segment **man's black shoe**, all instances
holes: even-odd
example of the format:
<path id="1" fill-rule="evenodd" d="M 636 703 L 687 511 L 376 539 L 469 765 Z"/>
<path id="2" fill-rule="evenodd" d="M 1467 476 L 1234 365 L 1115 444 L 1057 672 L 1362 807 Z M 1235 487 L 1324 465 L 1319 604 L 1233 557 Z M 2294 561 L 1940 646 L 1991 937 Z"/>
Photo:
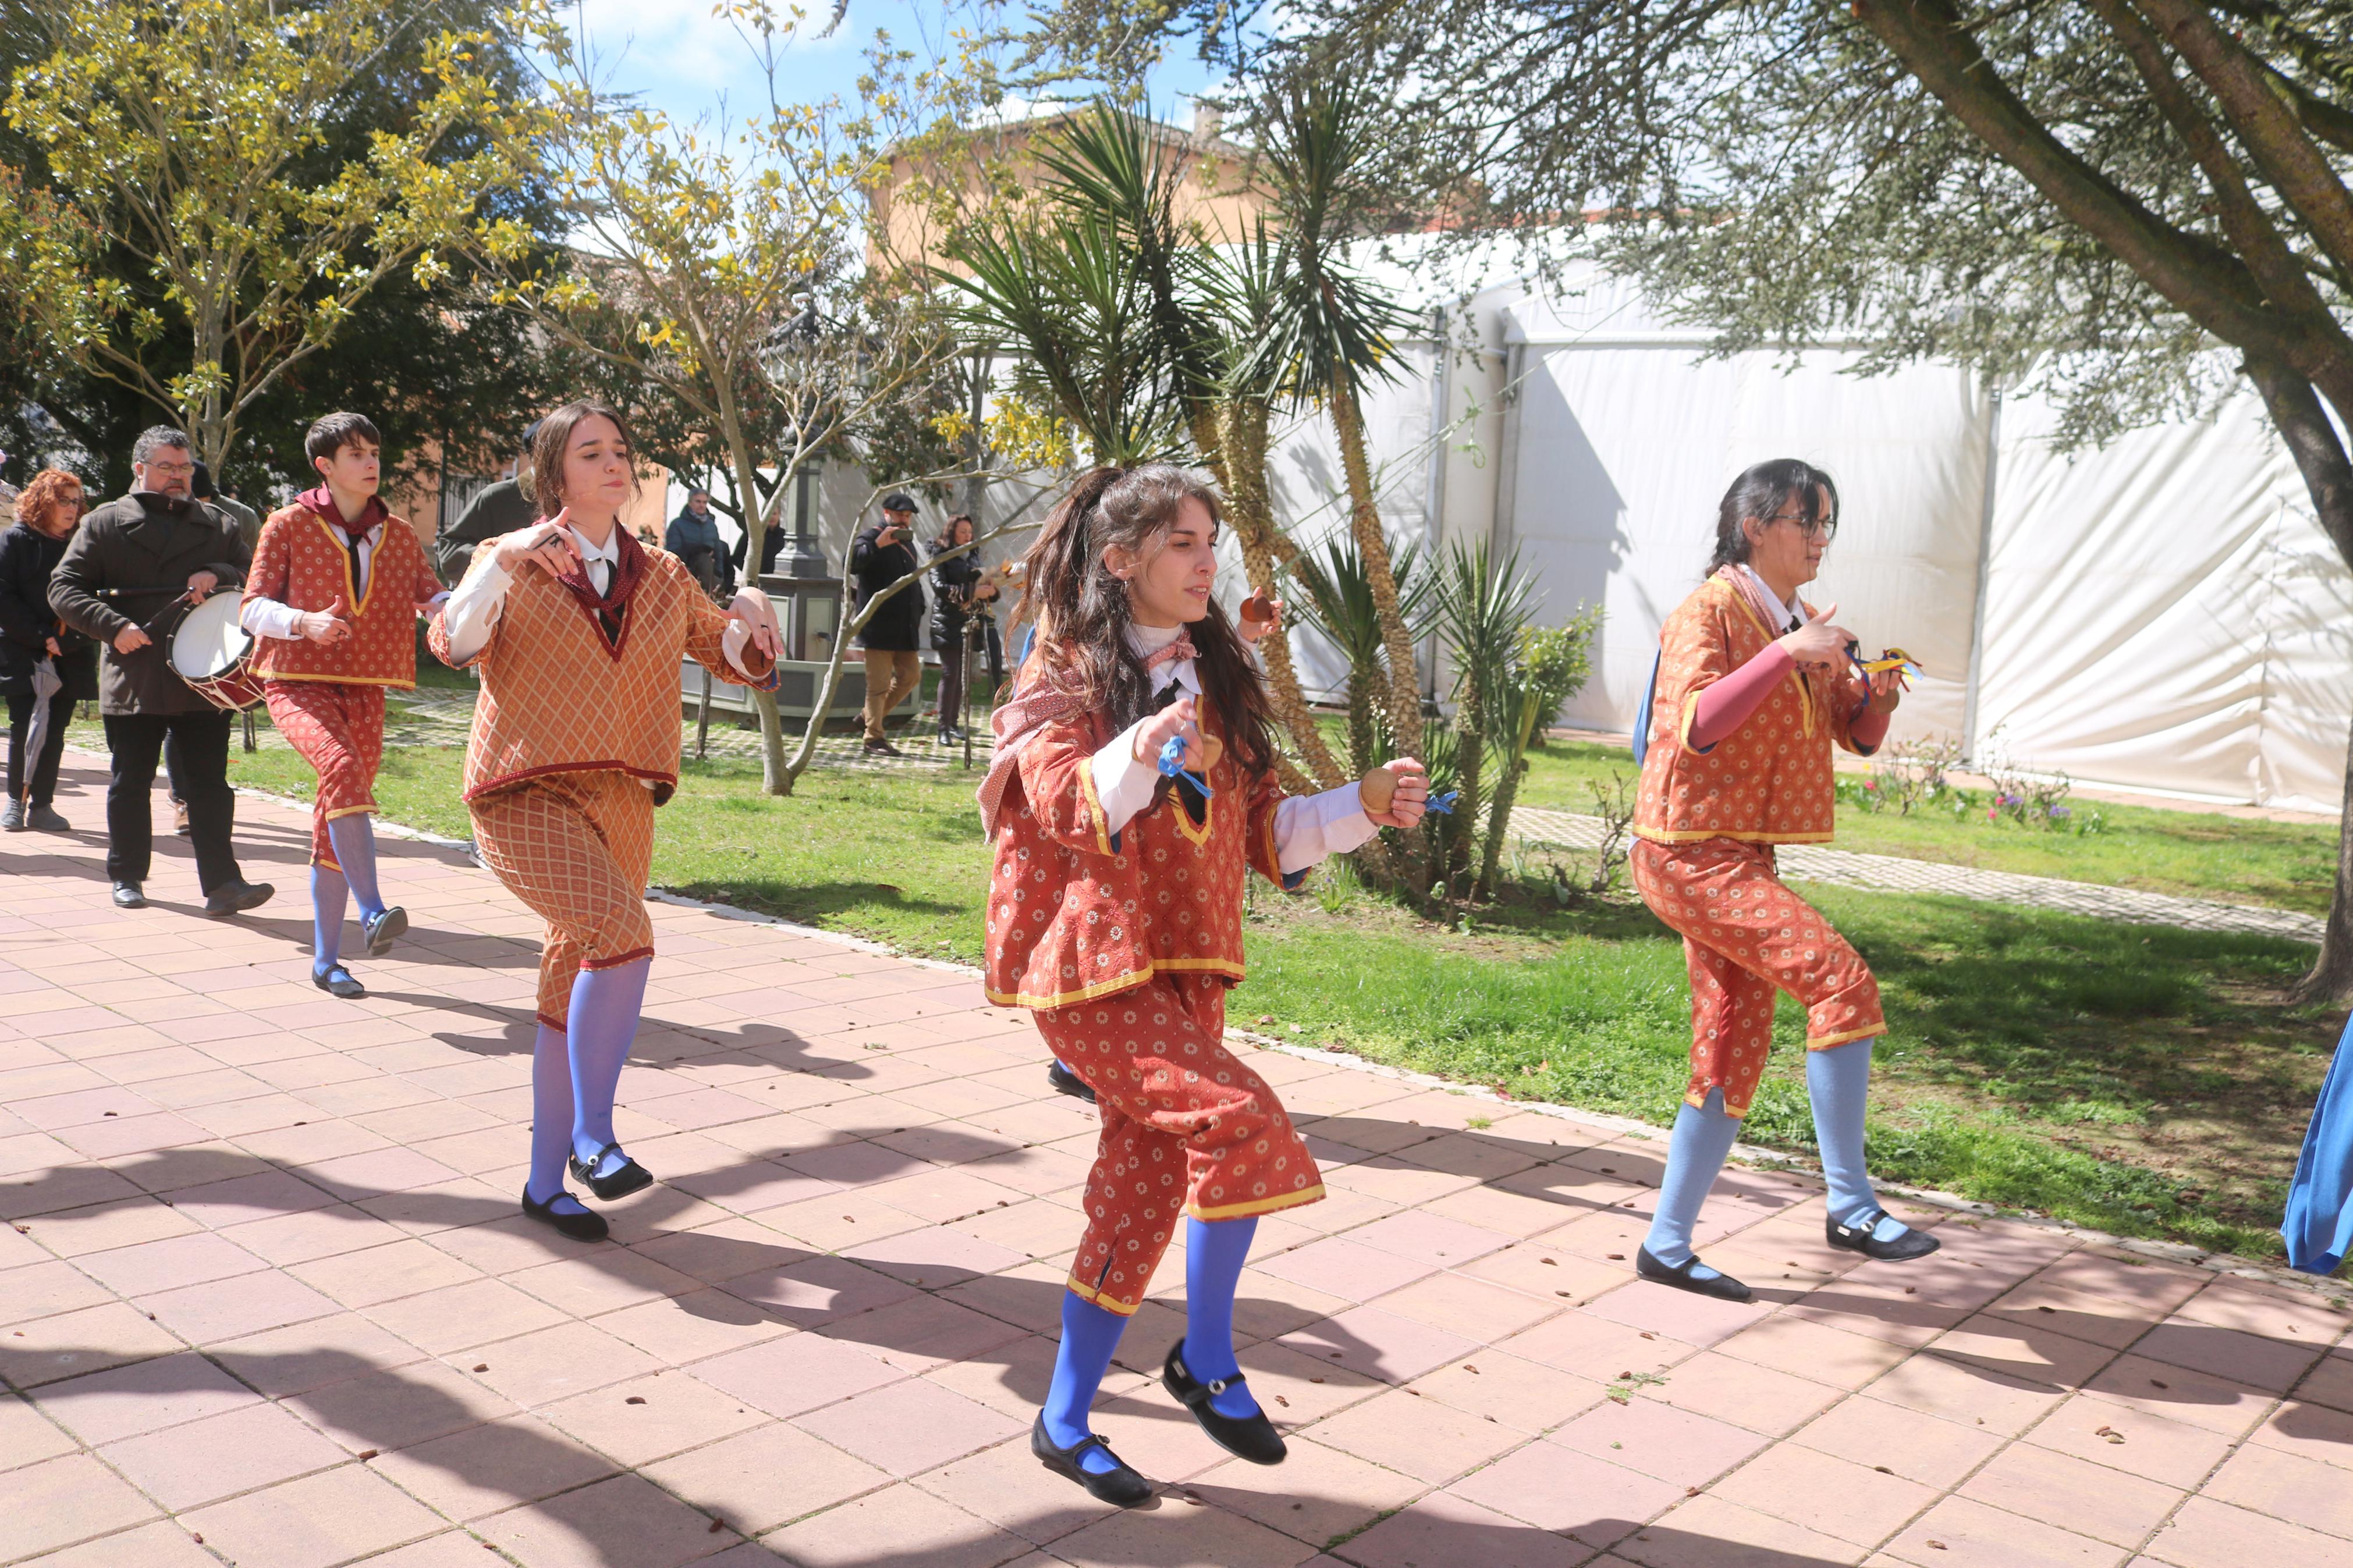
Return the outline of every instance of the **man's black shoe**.
<path id="1" fill-rule="evenodd" d="M 113 884 L 111 897 L 116 907 L 126 910 L 144 909 L 147 903 L 142 887 L 137 881 L 119 880 Z"/>
<path id="2" fill-rule="evenodd" d="M 1058 1060 L 1050 1063 L 1048 1075 L 1050 1085 L 1056 1092 L 1082 1099 L 1091 1104 L 1098 1102 L 1095 1091 L 1073 1072 Z"/>
<path id="3" fill-rule="evenodd" d="M 267 883 L 259 884 L 237 880 L 225 884 L 206 896 L 204 911 L 210 918 L 223 918 L 259 907 L 274 896 L 274 886 Z"/>

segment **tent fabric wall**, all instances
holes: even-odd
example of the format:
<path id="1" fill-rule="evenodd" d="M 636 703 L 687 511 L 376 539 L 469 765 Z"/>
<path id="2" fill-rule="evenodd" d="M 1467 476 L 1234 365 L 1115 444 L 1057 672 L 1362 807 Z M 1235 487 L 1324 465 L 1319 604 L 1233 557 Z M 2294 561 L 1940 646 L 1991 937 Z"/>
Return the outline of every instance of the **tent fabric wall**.
<path id="1" fill-rule="evenodd" d="M 1586 602 L 1604 606 L 1592 679 L 1565 711 L 1570 723 L 1630 728 L 1650 673 L 1660 625 L 1702 578 L 1714 542 L 1717 501 L 1733 478 L 1752 462 L 1797 456 L 1824 468 L 1841 486 L 1841 528 L 1809 599 L 1837 613 L 1870 650 L 1901 645 L 1927 669 L 1902 715 L 1907 732 L 1958 729 L 1971 637 L 1991 404 L 1965 371 L 1928 364 L 1867 380 L 1845 374 L 1853 355 L 1821 352 L 1790 363 L 1763 353 L 1706 359 L 1704 341 L 1649 328 L 1622 307 L 1598 329 L 1531 300 L 1513 308 L 1513 336 L 1525 345 L 1505 531 L 1545 588 L 1541 619 L 1562 621 Z"/>
<path id="2" fill-rule="evenodd" d="M 2239 396 L 2207 420 L 2131 432 L 2098 452 L 2061 453 L 2051 441 L 2056 416 L 2035 399 L 2015 399 L 2005 409 L 2000 468 L 1988 548 L 1988 603 L 1978 674 L 1979 750 L 2003 750 L 2021 766 L 2092 782 L 2215 799 L 2333 812 L 2342 795 L 2348 711 L 2353 711 L 2353 578 L 2313 518 L 2300 481 L 2253 397 Z"/>

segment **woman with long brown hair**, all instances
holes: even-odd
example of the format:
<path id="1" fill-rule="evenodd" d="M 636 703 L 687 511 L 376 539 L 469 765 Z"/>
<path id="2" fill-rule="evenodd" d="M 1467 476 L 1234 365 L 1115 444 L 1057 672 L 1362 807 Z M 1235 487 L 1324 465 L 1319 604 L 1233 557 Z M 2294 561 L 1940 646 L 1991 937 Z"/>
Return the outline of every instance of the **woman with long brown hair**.
<path id="1" fill-rule="evenodd" d="M 620 518 L 637 486 L 633 440 L 618 411 L 586 400 L 561 407 L 538 424 L 533 455 L 538 523 L 484 542 L 429 632 L 434 652 L 450 665 L 478 667 L 481 680 L 462 784 L 483 862 L 547 923 L 538 988 L 531 1166 L 522 1211 L 575 1238 L 602 1239 L 607 1224 L 565 1191 L 565 1168 L 608 1202 L 651 1184 L 652 1175 L 620 1150 L 611 1121 L 618 1077 L 638 1027 L 654 942 L 645 906 L 654 810 L 674 794 L 680 767 L 679 662 L 691 657 L 724 680 L 770 684 L 780 644 L 771 606 L 758 588 L 746 587 L 722 611 L 673 556 L 641 545 Z"/>
<path id="2" fill-rule="evenodd" d="M 1271 1465 L 1284 1458 L 1283 1442 L 1245 1388 L 1230 1339 L 1234 1292 L 1259 1216 L 1322 1197 L 1317 1166 L 1271 1088 L 1222 1044 L 1225 992 L 1244 978 L 1240 915 L 1250 870 L 1294 889 L 1315 862 L 1423 815 L 1427 780 L 1418 761 L 1389 763 L 1385 810 L 1371 811 L 1359 785 L 1285 800 L 1278 782 L 1267 695 L 1249 650 L 1212 595 L 1219 498 L 1206 479 L 1169 464 L 1088 473 L 1050 516 L 1027 557 L 1026 606 L 1040 627 L 1015 698 L 994 715 L 997 749 L 979 797 L 995 858 L 987 910 L 986 986 L 991 1002 L 1031 1009 L 1048 1046 L 1095 1092 L 1103 1128 L 1085 1192 L 1086 1226 L 1064 1294 L 1056 1373 L 1030 1439 L 1039 1461 L 1111 1504 L 1140 1507 L 1153 1489 L 1087 1428 L 1091 1405 L 1128 1317 L 1136 1310 L 1180 1218 L 1187 1224 L 1187 1332 L 1166 1354 L 1161 1380 L 1214 1440 L 1240 1458 Z"/>

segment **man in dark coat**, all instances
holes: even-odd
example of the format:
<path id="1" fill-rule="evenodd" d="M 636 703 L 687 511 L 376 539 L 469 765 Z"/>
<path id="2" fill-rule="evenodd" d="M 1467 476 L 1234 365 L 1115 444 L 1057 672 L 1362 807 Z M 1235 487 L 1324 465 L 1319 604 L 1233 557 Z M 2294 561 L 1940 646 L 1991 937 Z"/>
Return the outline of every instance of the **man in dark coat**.
<path id="1" fill-rule="evenodd" d="M 719 532 L 708 492 L 699 489 L 689 491 L 682 511 L 668 524 L 662 542 L 663 549 L 681 562 L 709 595 L 732 594 L 734 581 L 734 563 Z"/>
<path id="2" fill-rule="evenodd" d="M 921 680 L 920 653 L 926 617 L 926 601 L 919 582 L 913 582 L 883 603 L 858 636 L 866 670 L 863 751 L 870 754 L 902 755 L 884 735 L 884 718 Z M 912 541 L 916 503 L 904 492 L 892 492 L 882 502 L 883 518 L 858 533 L 849 554 L 858 606 L 862 607 L 883 590 L 921 569 L 922 562 Z"/>
<path id="3" fill-rule="evenodd" d="M 530 450 L 539 426 L 535 421 L 524 430 L 522 452 L 512 476 L 493 483 L 478 491 L 453 523 L 445 522 L 429 543 L 429 557 L 434 569 L 445 584 L 455 588 L 463 577 L 478 544 L 532 525 L 538 520 L 531 486 Z"/>
<path id="4" fill-rule="evenodd" d="M 152 784 L 166 741 L 174 745 L 206 913 L 218 918 L 258 907 L 275 889 L 244 880 L 231 845 L 235 797 L 226 777 L 232 718 L 189 688 L 171 668 L 167 653 L 172 605 L 241 586 L 250 558 L 234 521 L 192 499 L 194 460 L 185 435 L 164 426 L 143 431 L 134 447 L 132 493 L 96 509 L 85 519 L 51 577 L 48 602 L 69 626 L 101 644 L 100 711 L 111 753 L 108 868 L 118 907 L 140 909 L 152 860 Z"/>
<path id="5" fill-rule="evenodd" d="M 16 522 L 0 533 L 0 692 L 8 701 L 7 799 L 0 805 L 0 830 L 66 832 L 70 825 L 52 805 L 71 706 L 98 697 L 95 648 L 90 640 L 66 628 L 47 601 L 48 583 L 82 515 L 85 503 L 80 479 L 68 472 L 45 469 L 18 499 Z M 43 733 L 37 746 L 32 732 L 37 726 Z"/>

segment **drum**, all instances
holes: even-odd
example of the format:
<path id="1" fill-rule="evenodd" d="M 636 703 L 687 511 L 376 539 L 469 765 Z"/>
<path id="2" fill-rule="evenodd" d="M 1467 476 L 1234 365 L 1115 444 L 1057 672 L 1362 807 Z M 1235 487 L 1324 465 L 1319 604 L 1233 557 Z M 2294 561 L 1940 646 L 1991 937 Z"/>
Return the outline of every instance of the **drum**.
<path id="1" fill-rule="evenodd" d="M 248 669 L 254 638 L 239 625 L 242 599 L 235 591 L 214 595 L 186 613 L 170 636 L 169 658 L 173 669 L 193 689 L 218 709 L 234 711 L 253 708 L 264 700 L 260 681 Z"/>

